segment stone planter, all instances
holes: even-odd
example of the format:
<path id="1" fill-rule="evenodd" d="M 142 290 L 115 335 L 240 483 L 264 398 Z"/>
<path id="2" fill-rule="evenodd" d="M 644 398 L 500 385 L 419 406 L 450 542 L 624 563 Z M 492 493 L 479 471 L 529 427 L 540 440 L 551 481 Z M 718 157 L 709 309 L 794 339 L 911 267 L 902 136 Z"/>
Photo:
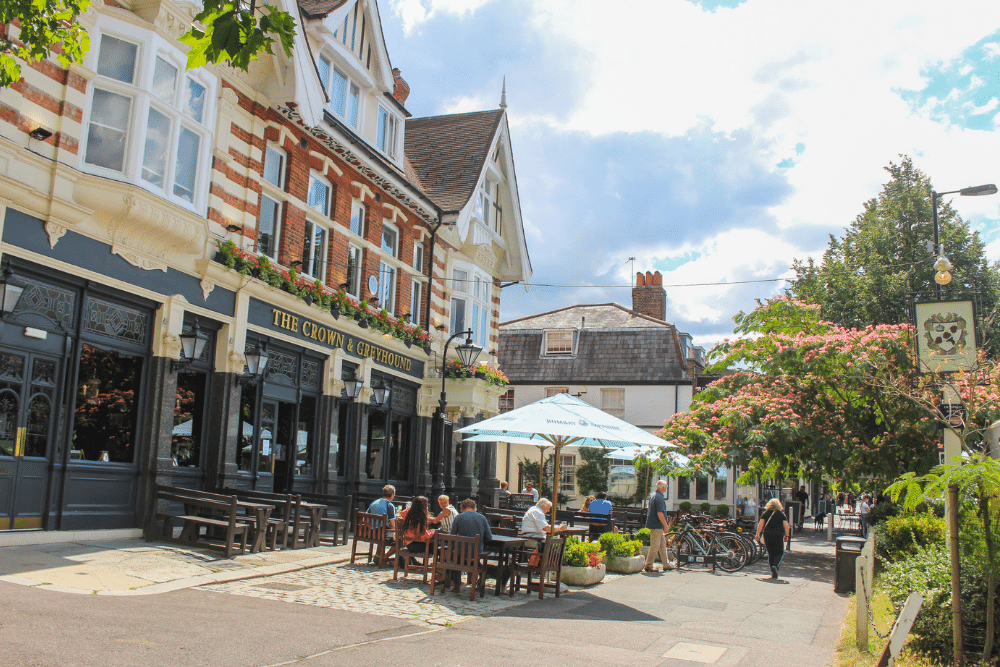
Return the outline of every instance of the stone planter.
<path id="1" fill-rule="evenodd" d="M 641 557 L 645 559 L 646 555 L 647 556 L 650 549 L 650 545 L 646 545 L 641 547 L 640 553 Z"/>
<path id="2" fill-rule="evenodd" d="M 600 582 L 604 579 L 606 571 L 605 563 L 595 567 L 576 567 L 563 565 L 561 571 L 561 581 L 565 584 L 577 586 L 590 586 Z"/>
<path id="3" fill-rule="evenodd" d="M 630 557 L 610 557 L 607 568 L 611 571 L 626 574 L 632 574 L 640 571 L 644 568 L 645 558 L 641 555 Z"/>

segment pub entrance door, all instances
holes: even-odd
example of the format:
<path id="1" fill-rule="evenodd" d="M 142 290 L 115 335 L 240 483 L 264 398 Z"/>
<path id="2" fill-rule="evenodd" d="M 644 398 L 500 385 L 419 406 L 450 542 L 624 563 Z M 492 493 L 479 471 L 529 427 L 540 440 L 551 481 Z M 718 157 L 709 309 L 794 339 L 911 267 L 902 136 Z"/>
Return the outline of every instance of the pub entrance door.
<path id="1" fill-rule="evenodd" d="M 0 530 L 42 528 L 49 472 L 48 460 L 52 447 L 56 411 L 58 378 L 61 364 L 60 358 L 32 352 L 3 348 L 0 352 Z"/>

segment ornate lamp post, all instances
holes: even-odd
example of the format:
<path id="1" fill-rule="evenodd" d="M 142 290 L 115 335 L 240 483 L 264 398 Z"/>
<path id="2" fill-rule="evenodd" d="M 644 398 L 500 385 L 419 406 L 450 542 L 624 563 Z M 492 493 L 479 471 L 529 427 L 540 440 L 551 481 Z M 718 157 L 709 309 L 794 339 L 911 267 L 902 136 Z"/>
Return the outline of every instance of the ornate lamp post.
<path id="1" fill-rule="evenodd" d="M 963 664 L 963 646 L 961 628 L 960 572 L 958 536 L 958 488 L 952 485 L 949 490 L 946 506 L 949 526 L 949 546 L 951 554 L 953 635 L 954 647 L 953 661 L 957 664 Z M 980 196 L 997 194 L 999 188 L 994 184 L 987 184 L 951 191 L 939 192 L 931 191 L 933 218 L 934 251 L 938 257 L 933 267 L 937 272 L 934 278 L 935 284 L 936 300 L 940 302 L 942 298 L 942 286 L 951 283 L 951 273 L 952 265 L 945 255 L 940 240 L 937 200 L 940 196 L 948 194 L 958 194 L 962 196 Z M 952 428 L 945 428 L 943 439 L 946 462 L 961 455 L 961 439 Z M 946 405 L 950 415 L 957 408 L 961 410 L 961 399 L 956 390 L 949 384 L 945 383 L 943 387 L 942 407 Z"/>
<path id="2" fill-rule="evenodd" d="M 352 413 L 351 404 L 354 403 L 360 392 L 364 383 L 363 379 L 358 378 L 354 369 L 352 369 L 349 375 L 343 375 L 342 378 L 344 385 L 340 395 L 336 399 L 341 408 L 347 410 L 347 415 L 345 423 L 345 440 L 350 440 L 352 430 Z M 356 474 L 347 474 L 347 471 L 340 471 L 344 475 L 352 493 L 356 493 Z M 345 455 L 345 464 L 348 463 L 347 453 Z M 340 447 L 344 447 L 348 443 L 340 443 Z M 358 466 L 353 466 L 356 472 Z M 348 520 L 353 520 L 350 516 Z"/>
<path id="3" fill-rule="evenodd" d="M 437 454 L 434 458 L 434 472 L 433 491 L 435 495 L 441 495 L 445 492 L 444 456 L 446 451 L 445 430 L 447 399 L 445 383 L 447 378 L 446 371 L 448 347 L 453 340 L 464 335 L 466 338 L 465 342 L 456 348 L 459 359 L 464 366 L 472 367 L 483 348 L 475 344 L 472 339 L 473 331 L 471 328 L 454 334 L 446 341 L 443 352 L 441 373 L 442 381 L 442 388 L 439 403 L 439 435 L 434 444 L 437 449 Z"/>

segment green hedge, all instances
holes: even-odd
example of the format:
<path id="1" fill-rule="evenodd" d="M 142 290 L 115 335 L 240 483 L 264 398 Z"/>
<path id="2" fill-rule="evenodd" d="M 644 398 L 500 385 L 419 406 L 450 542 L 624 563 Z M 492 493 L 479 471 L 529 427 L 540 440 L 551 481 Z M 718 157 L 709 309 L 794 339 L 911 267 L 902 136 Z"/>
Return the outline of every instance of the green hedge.
<path id="1" fill-rule="evenodd" d="M 879 580 L 879 586 L 885 590 L 898 613 L 910 592 L 920 592 L 924 597 L 924 602 L 913 627 L 908 645 L 913 650 L 942 664 L 950 664 L 953 650 L 952 638 L 951 585 L 951 572 L 949 554 L 944 544 L 940 543 L 917 548 L 911 556 L 887 565 Z M 963 560 L 961 564 L 961 591 L 963 614 L 963 627 L 973 630 L 969 634 L 982 640 L 985 625 L 987 582 L 986 575 L 974 560 Z M 966 646 L 970 659 L 981 654 L 982 647 Z M 1000 655 L 1000 632 L 994 641 L 993 656 Z"/>
<path id="2" fill-rule="evenodd" d="M 891 562 L 898 561 L 917 553 L 920 548 L 934 544 L 943 543 L 947 528 L 944 520 L 931 514 L 904 514 L 891 517 L 874 528 L 876 550 L 880 556 Z"/>

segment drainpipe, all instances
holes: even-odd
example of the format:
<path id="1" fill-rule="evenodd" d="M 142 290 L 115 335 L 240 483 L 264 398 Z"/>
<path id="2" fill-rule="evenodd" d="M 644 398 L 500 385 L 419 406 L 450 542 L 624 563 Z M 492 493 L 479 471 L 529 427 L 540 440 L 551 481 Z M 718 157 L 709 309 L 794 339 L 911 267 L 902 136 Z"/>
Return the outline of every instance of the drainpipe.
<path id="1" fill-rule="evenodd" d="M 439 208 L 438 213 L 438 221 L 436 226 L 432 229 L 429 250 L 429 266 L 427 298 L 424 321 L 424 330 L 429 333 L 430 329 L 430 317 L 432 304 L 434 257 L 437 233 L 443 224 L 443 213 Z M 444 285 L 444 280 L 442 286 Z"/>

